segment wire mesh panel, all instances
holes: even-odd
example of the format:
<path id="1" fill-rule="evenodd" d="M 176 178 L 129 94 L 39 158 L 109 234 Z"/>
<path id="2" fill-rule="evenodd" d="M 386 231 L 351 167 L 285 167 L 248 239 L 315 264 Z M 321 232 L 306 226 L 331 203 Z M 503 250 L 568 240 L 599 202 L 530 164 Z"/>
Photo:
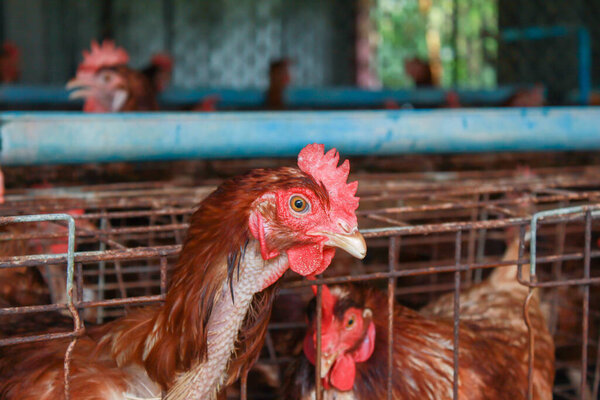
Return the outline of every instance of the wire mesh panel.
<path id="1" fill-rule="evenodd" d="M 423 312 L 441 301 L 450 304 L 456 330 L 472 319 L 458 295 L 486 282 L 493 272 L 517 264 L 522 266 L 521 287 L 537 287 L 543 311 L 556 346 L 555 398 L 591 398 L 598 385 L 598 342 L 599 312 L 593 287 L 597 284 L 598 210 L 587 206 L 598 203 L 599 169 L 589 167 L 563 170 L 522 170 L 518 172 L 448 173 L 359 175 L 361 204 L 358 214 L 361 228 L 368 241 L 368 256 L 363 264 L 339 253 L 318 283 L 329 285 L 361 283 L 386 293 L 389 316 L 400 306 Z M 2 214 L 53 212 L 70 212 L 76 232 L 76 247 L 73 256 L 74 304 L 87 327 L 119 317 L 130 307 L 161 301 L 168 286 L 168 273 L 175 262 L 187 227 L 187 219 L 198 202 L 215 186 L 193 188 L 168 184 L 149 183 L 96 186 L 65 189 L 46 189 L 7 195 L 7 204 L 0 206 Z M 284 277 L 261 358 L 245 381 L 226 390 L 231 398 L 265 399 L 274 397 L 282 390 L 290 363 L 302 356 L 301 346 L 306 326 L 304 309 L 312 294 L 308 286 L 314 284 L 290 273 Z M 68 230 L 58 222 L 37 222 L 22 229 L 5 225 L 0 240 L 5 249 L 20 242 L 24 247 L 4 254 L 0 261 L 1 273 L 32 271 L 38 278 L 39 296 L 24 309 L 16 304 L 3 304 L 3 318 L 34 312 L 42 314 L 57 310 L 69 317 L 65 298 L 56 300 L 61 288 L 48 278 L 53 272 L 66 279 L 68 255 L 64 245 Z M 16 330 L 3 340 L 2 344 L 16 343 L 25 336 L 41 334 L 33 328 L 25 332 Z M 528 234 L 535 250 L 534 274 L 527 275 L 529 257 Z M 395 356 L 390 346 L 385 371 Z M 459 335 L 452 340 L 461 348 L 464 339 Z M 383 383 L 392 390 L 392 382 L 386 379 Z M 454 379 L 455 390 L 459 390 L 459 380 Z M 58 334 L 73 334 L 70 329 Z"/>

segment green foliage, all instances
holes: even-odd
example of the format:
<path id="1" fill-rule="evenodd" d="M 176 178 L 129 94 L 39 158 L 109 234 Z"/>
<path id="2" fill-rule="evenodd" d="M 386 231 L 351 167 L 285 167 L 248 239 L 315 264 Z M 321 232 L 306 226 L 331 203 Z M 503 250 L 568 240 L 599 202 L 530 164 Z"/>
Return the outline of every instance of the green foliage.
<path id="1" fill-rule="evenodd" d="M 476 88 L 488 88 L 496 86 L 496 75 L 495 60 L 498 46 L 496 37 L 498 28 L 497 0 L 431 0 L 431 7 L 423 14 L 419 8 L 419 0 L 377 0 L 372 10 L 372 16 L 376 32 L 377 48 L 376 68 L 384 87 L 395 88 L 412 86 L 411 78 L 404 73 L 404 59 L 415 57 L 429 59 L 426 38 L 427 32 L 437 32 L 441 40 L 440 57 L 443 70 L 441 86 L 448 87 L 452 86 Z M 457 15 L 457 24 L 456 43 L 453 39 L 453 16 L 455 4 Z"/>

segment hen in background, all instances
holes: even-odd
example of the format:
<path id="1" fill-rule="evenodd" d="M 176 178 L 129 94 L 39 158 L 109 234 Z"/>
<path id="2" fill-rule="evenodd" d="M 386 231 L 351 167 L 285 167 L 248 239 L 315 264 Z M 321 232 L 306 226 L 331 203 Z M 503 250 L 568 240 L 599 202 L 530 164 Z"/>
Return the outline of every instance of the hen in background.
<path id="1" fill-rule="evenodd" d="M 528 331 L 523 315 L 523 307 L 529 292 L 528 288 L 517 281 L 517 266 L 498 267 L 486 281 L 460 293 L 459 379 L 458 394 L 461 399 L 526 399 L 528 390 Z M 387 397 L 388 324 L 387 297 L 385 293 L 372 288 L 348 285 L 322 287 L 322 344 L 321 373 L 325 399 L 382 399 Z M 392 390 L 394 399 L 453 399 L 453 334 L 454 294 L 450 292 L 417 312 L 396 303 L 394 311 Z M 534 342 L 535 360 L 532 378 L 534 399 L 551 399 L 554 376 L 554 345 L 541 309 L 538 295 L 534 292 L 529 304 L 529 319 L 535 338 Z M 294 367 L 288 379 L 284 394 L 286 399 L 314 399 L 316 344 L 315 305 L 313 301 L 309 318 L 309 329 L 304 341 L 304 355 Z M 518 239 L 507 248 L 504 260 L 518 259 Z M 524 265 L 523 276 L 528 276 Z"/>
<path id="2" fill-rule="evenodd" d="M 152 84 L 144 74 L 127 66 L 129 55 L 123 48 L 115 46 L 114 42 L 106 40 L 100 45 L 94 40 L 91 44 L 91 51 L 83 51 L 83 60 L 77 70 L 76 77 L 67 83 L 67 89 L 75 89 L 70 95 L 71 99 L 81 98 L 85 100 L 84 107 L 84 112 L 100 113 L 138 111 L 153 111 L 158 110 L 155 90 Z"/>
<path id="3" fill-rule="evenodd" d="M 173 59 L 169 54 L 163 53 L 157 53 L 152 56 L 150 64 L 141 71 L 152 85 L 156 94 L 161 93 L 170 85 L 174 63 Z"/>

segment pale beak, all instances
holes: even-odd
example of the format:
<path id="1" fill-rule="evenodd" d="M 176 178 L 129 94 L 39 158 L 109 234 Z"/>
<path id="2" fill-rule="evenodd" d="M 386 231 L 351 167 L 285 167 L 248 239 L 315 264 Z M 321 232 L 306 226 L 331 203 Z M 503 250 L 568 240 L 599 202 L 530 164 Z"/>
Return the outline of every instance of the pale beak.
<path id="1" fill-rule="evenodd" d="M 359 259 L 363 259 L 366 255 L 367 247 L 364 238 L 357 229 L 352 233 L 341 233 L 319 232 L 318 235 L 322 235 L 328 239 L 324 244 L 333 247 L 337 247 L 347 252 L 351 255 Z"/>
<path id="2" fill-rule="evenodd" d="M 67 83 L 66 88 L 68 90 L 76 89 L 69 94 L 69 99 L 73 99 L 84 98 L 88 97 L 93 91 L 93 81 L 89 79 L 81 78 L 74 78 Z"/>
<path id="3" fill-rule="evenodd" d="M 333 354 L 327 355 L 322 354 L 321 357 L 321 367 L 320 374 L 321 378 L 325 378 L 327 375 L 332 366 L 336 360 L 337 356 L 337 354 Z"/>

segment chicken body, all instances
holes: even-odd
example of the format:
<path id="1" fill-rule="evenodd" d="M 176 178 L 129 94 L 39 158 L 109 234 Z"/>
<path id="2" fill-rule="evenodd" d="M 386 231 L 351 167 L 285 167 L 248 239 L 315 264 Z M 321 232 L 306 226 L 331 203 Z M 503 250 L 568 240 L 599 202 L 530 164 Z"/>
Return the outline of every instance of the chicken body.
<path id="1" fill-rule="evenodd" d="M 266 95 L 266 101 L 265 105 L 267 110 L 283 110 L 287 108 L 285 102 L 285 92 L 291 81 L 291 76 L 289 71 L 290 65 L 290 59 L 279 59 L 271 62 L 269 69 L 269 86 Z"/>
<path id="2" fill-rule="evenodd" d="M 523 306 L 529 290 L 516 281 L 516 266 L 498 268 L 486 282 L 460 293 L 459 368 L 458 398 L 471 400 L 492 399 L 526 399 L 528 388 L 528 332 L 523 316 Z M 394 311 L 394 326 L 392 387 L 394 399 L 453 399 L 453 327 L 454 299 L 452 293 L 430 304 L 418 312 L 396 304 Z M 333 334 L 324 328 L 322 371 L 327 372 L 324 376 L 324 399 L 382 399 L 387 397 L 387 296 L 380 291 L 350 286 L 340 286 L 330 289 L 335 303 L 333 310 L 334 321 L 342 321 L 349 310 L 355 309 L 354 317 L 370 309 L 375 330 L 375 343 L 371 355 L 366 361 L 358 362 L 336 375 L 336 362 L 341 359 L 345 333 L 332 335 L 338 339 L 327 339 Z M 534 346 L 533 399 L 551 399 L 554 374 L 554 345 L 539 304 L 539 299 L 534 295 L 529 305 L 529 316 L 535 336 Z M 303 356 L 297 363 L 285 389 L 286 399 L 314 399 L 314 366 Z M 336 389 L 336 379 L 343 384 L 347 370 L 356 368 L 352 386 L 346 390 Z M 305 349 L 314 349 L 314 325 L 305 342 Z M 351 342 L 344 347 L 351 349 L 344 354 L 354 355 L 357 344 Z M 366 334 L 362 331 L 358 341 L 366 341 Z"/>
<path id="3" fill-rule="evenodd" d="M 157 397 L 165 390 L 168 400 L 214 399 L 223 384 L 234 382 L 243 371 L 247 371 L 258 357 L 266 332 L 274 291 L 273 285 L 288 268 L 303 275 L 321 273 L 329 264 L 337 246 L 361 258 L 366 252 L 364 240 L 358 232 L 355 211 L 359 201 L 354 196 L 358 185 L 346 183 L 349 167 L 347 162 L 337 168 L 338 156 L 334 150 L 324 154 L 322 145 L 308 145 L 298 156 L 299 169 L 256 170 L 225 182 L 203 201 L 191 218 L 187 237 L 179 257 L 164 305 L 132 311 L 128 316 L 90 330 L 79 339 L 72 353 L 71 398 L 79 400 L 103 400 Z M 58 398 L 64 393 L 63 365 L 67 342 L 51 341 L 33 346 L 25 345 L 0 348 L 0 399 L 12 400 L 35 399 L 46 400 Z"/>

